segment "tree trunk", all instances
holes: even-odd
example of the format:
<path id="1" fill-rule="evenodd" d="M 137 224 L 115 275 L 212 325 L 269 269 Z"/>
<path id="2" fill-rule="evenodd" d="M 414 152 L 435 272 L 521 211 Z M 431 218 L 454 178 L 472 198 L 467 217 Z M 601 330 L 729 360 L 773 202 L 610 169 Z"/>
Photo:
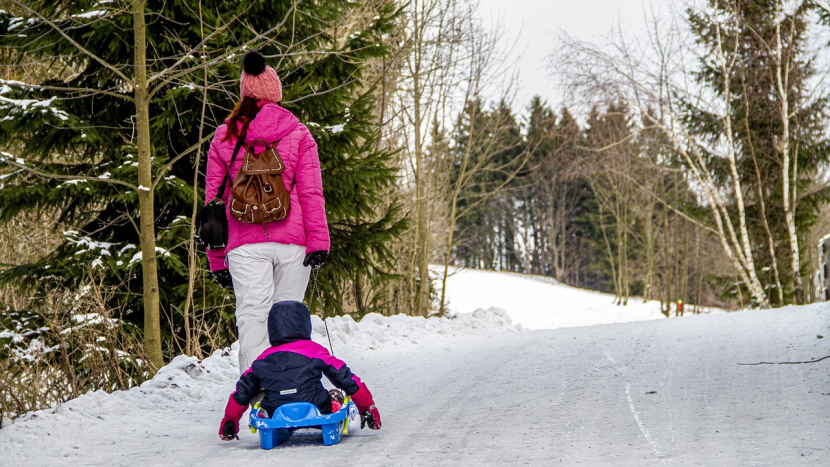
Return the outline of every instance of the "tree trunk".
<path id="1" fill-rule="evenodd" d="M 767 238 L 768 247 L 775 286 L 777 290 L 778 304 L 782 306 L 784 299 L 783 294 L 783 290 L 780 279 L 775 249 L 775 245 L 767 217 L 763 189 L 763 182 L 757 160 L 747 118 L 744 121 L 748 144 L 758 186 L 758 204 L 760 211 L 760 215 Z M 749 105 L 745 103 L 747 115 L 749 111 Z"/>
<path id="2" fill-rule="evenodd" d="M 150 99 L 147 80 L 146 49 L 144 8 L 146 0 L 133 0 L 134 38 L 134 75 L 136 118 L 136 138 L 138 157 L 138 192 L 140 212 L 139 216 L 142 263 L 144 318 L 144 346 L 150 365 L 149 369 L 152 374 L 164 365 L 161 343 L 160 328 L 160 312 L 157 265 L 155 247 L 154 202 L 152 172 L 152 150 L 150 140 L 150 128 L 149 109 Z"/>
<path id="3" fill-rule="evenodd" d="M 673 298 L 671 291 L 672 285 L 671 246 L 670 242 L 672 237 L 668 217 L 668 210 L 664 209 L 663 216 L 664 232 L 663 236 L 664 244 L 663 252 L 664 258 L 664 270 L 663 293 L 665 297 L 664 306 L 664 313 L 668 318 Z M 665 196 L 666 192 L 665 187 L 663 186 L 663 193 Z"/>
<path id="4" fill-rule="evenodd" d="M 415 163 L 416 203 L 416 239 L 417 263 L 419 283 L 416 304 L 418 314 L 422 316 L 428 315 L 429 309 L 429 273 L 428 269 L 429 257 L 429 225 L 427 209 L 428 203 L 426 185 L 427 174 L 425 168 L 426 161 L 423 153 L 422 134 L 423 119 L 421 101 L 423 91 L 421 85 L 421 53 L 422 26 L 421 20 L 425 13 L 419 8 L 419 2 L 415 2 L 413 15 L 414 25 L 413 31 L 414 35 L 413 42 L 415 49 L 414 53 L 413 86 L 412 94 L 414 107 L 413 118 Z"/>
<path id="5" fill-rule="evenodd" d="M 646 274 L 644 288 L 644 297 L 646 300 L 654 298 L 653 292 L 654 274 L 654 260 L 655 256 L 654 251 L 653 220 L 653 216 L 655 203 L 653 199 L 647 203 L 647 209 L 644 215 L 644 226 L 646 246 Z"/>
<path id="6" fill-rule="evenodd" d="M 796 302 L 801 305 L 804 301 L 803 286 L 800 274 L 800 254 L 796 227 L 794 219 L 794 209 L 796 202 L 796 187 L 797 175 L 795 167 L 790 175 L 789 105 L 788 101 L 789 82 L 789 67 L 784 65 L 782 55 L 781 24 L 783 12 L 781 2 L 776 1 L 776 19 L 775 23 L 776 31 L 776 85 L 778 90 L 779 106 L 782 129 L 779 149 L 782 154 L 782 179 L 783 205 L 789 238 L 789 242 L 791 253 L 791 272 Z M 790 188 L 791 177 L 793 186 L 791 194 Z"/>
<path id="7" fill-rule="evenodd" d="M 185 338 L 185 354 L 202 358 L 201 347 L 194 342 L 191 321 L 191 307 L 194 311 L 193 315 L 195 320 L 195 304 L 193 299 L 195 284 L 195 278 L 198 261 L 195 242 L 196 224 L 196 219 L 199 208 L 198 186 L 201 155 L 201 149 L 196 154 L 193 183 L 193 207 L 188 245 L 188 287 L 185 304 L 183 309 Z M 206 67 L 204 73 L 204 85 L 202 99 L 202 106 L 198 138 L 201 142 L 204 132 L 207 98 L 208 76 Z M 201 0 L 199 4 L 200 22 L 200 31 L 204 40 L 204 24 L 202 19 Z"/>
<path id="8" fill-rule="evenodd" d="M 417 195 L 417 243 L 418 259 L 419 287 L 417 305 L 419 315 L 426 316 L 429 312 L 429 291 L 430 285 L 428 265 L 429 263 L 429 232 L 428 205 L 426 193 L 426 172 L 423 167 L 425 163 L 420 142 L 416 141 L 417 179 L 416 197 Z M 420 139 L 420 133 L 418 129 L 418 125 L 416 122 L 416 140 Z"/>
<path id="9" fill-rule="evenodd" d="M 456 202 L 454 198 L 450 208 L 448 235 L 444 257 L 443 266 L 442 284 L 439 313 L 442 317 L 446 312 L 446 290 L 447 286 L 448 270 L 454 239 L 454 232 L 456 217 Z"/>
<path id="10" fill-rule="evenodd" d="M 617 247 L 617 251 L 618 277 L 617 281 L 619 285 L 618 296 L 620 305 L 627 305 L 627 279 L 626 274 L 627 266 L 626 257 L 627 259 L 626 244 L 626 221 L 623 212 L 618 212 L 614 217 Z M 620 211 L 623 209 L 619 204 L 615 207 Z"/>
<path id="11" fill-rule="evenodd" d="M 685 307 L 688 301 L 688 287 L 689 265 L 689 229 L 693 226 L 689 225 L 690 226 L 684 226 L 684 242 L 681 272 L 681 288 L 679 298 L 682 302 L 684 307 Z M 681 308 L 680 310 L 680 316 L 683 316 L 685 308 Z"/>
<path id="12" fill-rule="evenodd" d="M 599 221 L 600 227 L 606 247 L 609 260 L 611 267 L 611 271 L 614 283 L 615 295 L 615 304 L 621 304 L 620 295 L 621 293 L 619 285 L 617 269 L 615 265 L 615 261 L 611 246 L 607 236 L 604 219 L 604 215 L 601 201 L 599 204 Z"/>
<path id="13" fill-rule="evenodd" d="M 694 314 L 699 314 L 702 300 L 703 276 L 701 268 L 701 250 L 700 229 L 696 229 L 696 296 L 694 310 Z"/>
<path id="14" fill-rule="evenodd" d="M 763 308 L 768 308 L 770 304 L 765 292 L 757 277 L 747 226 L 743 192 L 737 168 L 736 144 L 734 139 L 731 114 L 727 111 L 723 119 L 727 144 L 727 158 L 736 202 L 739 227 L 740 243 L 736 242 L 735 248 L 737 253 L 742 253 L 743 273 L 748 276 L 747 284 L 754 297 L 759 301 L 759 305 Z M 724 102 L 730 102 L 731 98 L 732 74 L 731 65 L 727 66 L 727 60 L 724 54 L 719 25 L 716 30 L 718 48 L 718 58 L 723 76 Z"/>
<path id="15" fill-rule="evenodd" d="M 362 276 L 358 274 L 356 274 L 352 282 L 353 284 L 353 292 L 355 300 L 355 306 L 358 316 L 363 316 L 366 312 L 366 306 L 364 296 L 364 288 Z"/>

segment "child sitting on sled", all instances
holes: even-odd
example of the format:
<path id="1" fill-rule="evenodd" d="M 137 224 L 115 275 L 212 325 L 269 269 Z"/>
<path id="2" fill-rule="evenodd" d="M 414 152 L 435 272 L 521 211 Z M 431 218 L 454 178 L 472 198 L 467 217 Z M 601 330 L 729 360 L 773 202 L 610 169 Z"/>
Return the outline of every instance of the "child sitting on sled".
<path id="1" fill-rule="evenodd" d="M 269 313 L 267 324 L 271 347 L 265 350 L 242 375 L 228 401 L 218 434 L 224 440 L 238 439 L 239 421 L 253 398 L 263 389 L 265 394 L 259 408 L 270 417 L 279 406 L 293 402 L 308 402 L 316 405 L 321 414 L 331 413 L 341 407 L 343 399 L 339 391 L 327 392 L 320 379 L 324 374 L 335 386 L 351 396 L 361 415 L 361 428 L 368 424 L 370 429 L 381 429 L 381 419 L 370 392 L 364 383 L 340 360 L 329 354 L 327 349 L 311 340 L 312 329 L 309 310 L 304 304 L 294 301 L 283 301 L 273 305 Z"/>

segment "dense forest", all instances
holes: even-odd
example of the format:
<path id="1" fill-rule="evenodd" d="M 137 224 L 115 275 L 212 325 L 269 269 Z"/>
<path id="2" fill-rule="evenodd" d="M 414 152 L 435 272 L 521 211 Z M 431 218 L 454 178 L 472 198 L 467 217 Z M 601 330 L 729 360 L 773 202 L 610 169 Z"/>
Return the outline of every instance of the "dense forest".
<path id="1" fill-rule="evenodd" d="M 655 17 L 645 39 L 632 40 L 619 31 L 609 43 L 593 44 L 564 37 L 550 49 L 550 73 L 569 93 L 565 102 L 540 95 L 525 103 L 511 101 L 517 70 L 501 31 L 482 22 L 474 0 L 351 0 L 226 2 L 217 0 L 1 0 L 0 9 L 0 275 L 0 387 L 3 411 L 14 415 L 94 389 L 114 390 L 136 386 L 177 353 L 204 356 L 235 341 L 233 295 L 211 281 L 204 253 L 193 240 L 197 209 L 205 203 L 204 178 L 208 143 L 239 97 L 240 58 L 247 50 L 260 50 L 283 80 L 285 106 L 309 127 L 319 147 L 333 251 L 314 283 L 322 295 L 312 312 L 326 316 L 348 314 L 358 319 L 369 313 L 433 316 L 446 314 L 445 279 L 458 267 L 543 275 L 572 286 L 612 293 L 621 307 L 633 300 L 658 299 L 666 316 L 713 306 L 730 309 L 809 303 L 817 298 L 818 240 L 827 233 L 828 93 L 820 36 L 830 27 L 830 11 L 813 1 L 750 0 L 708 1 L 679 11 L 668 21 Z"/>

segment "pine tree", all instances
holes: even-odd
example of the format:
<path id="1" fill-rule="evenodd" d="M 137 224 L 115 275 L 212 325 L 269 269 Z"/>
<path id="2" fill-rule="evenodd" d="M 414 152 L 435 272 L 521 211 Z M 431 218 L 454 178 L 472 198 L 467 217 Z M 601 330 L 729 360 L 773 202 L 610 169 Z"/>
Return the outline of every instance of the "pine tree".
<path id="1" fill-rule="evenodd" d="M 479 99 L 468 103 L 458 118 L 456 140 L 450 152 L 452 164 L 449 174 L 449 184 L 451 193 L 449 207 L 453 251 L 446 253 L 467 267 L 517 271 L 522 270 L 523 264 L 517 246 L 520 226 L 514 212 L 515 190 L 531 159 L 527 142 L 521 133 L 519 125 L 509 106 L 503 101 L 488 110 L 484 110 Z"/>
<path id="2" fill-rule="evenodd" d="M 494 159 L 493 169 L 490 176 L 493 188 L 505 184 L 499 192 L 488 201 L 492 208 L 495 216 L 500 236 L 498 249 L 500 258 L 499 269 L 506 271 L 524 272 L 520 258 L 519 245 L 520 226 L 519 221 L 514 211 L 518 187 L 523 183 L 521 177 L 528 172 L 529 168 L 528 164 L 523 164 L 518 173 L 512 174 L 510 170 L 504 170 L 523 157 L 528 148 L 520 129 L 519 124 L 510 107 L 503 99 L 492 111 L 489 116 L 492 122 L 494 145 L 500 149 Z"/>
<path id="3" fill-rule="evenodd" d="M 534 244 L 535 248 L 528 258 L 534 273 L 552 276 L 565 283 L 582 286 L 580 277 L 585 278 L 585 265 L 597 264 L 592 251 L 593 247 L 581 222 L 586 211 L 592 209 L 591 202 L 593 195 L 582 176 L 581 167 L 585 163 L 584 138 L 581 129 L 566 107 L 558 115 L 539 97 L 535 96 L 528 106 L 527 140 L 532 150 L 526 173 L 519 183 L 517 208 L 526 227 L 531 229 L 533 233 L 525 244 Z"/>
<path id="4" fill-rule="evenodd" d="M 528 145 L 534 148 L 530 152 L 527 166 L 517 178 L 517 182 L 515 214 L 523 226 L 525 250 L 523 257 L 523 265 L 526 272 L 542 275 L 549 273 L 548 260 L 552 237 L 551 232 L 553 226 L 550 218 L 547 214 L 552 211 L 553 198 L 549 196 L 550 185 L 545 182 L 549 180 L 554 183 L 556 179 L 545 178 L 551 174 L 553 167 L 549 162 L 553 159 L 555 148 L 556 115 L 539 96 L 534 96 L 527 108 L 527 135 Z"/>
<path id="5" fill-rule="evenodd" d="M 188 248 L 196 185 L 197 206 L 204 203 L 203 160 L 199 161 L 214 128 L 224 120 L 238 95 L 239 58 L 246 49 L 261 49 L 281 76 L 284 86 L 284 105 L 308 125 L 318 143 L 333 244 L 330 260 L 320 275 L 326 313 L 340 313 L 344 284 L 364 276 L 382 280 L 390 258 L 386 243 L 403 229 L 396 205 L 388 206 L 380 195 L 394 180 L 389 153 L 378 149 L 373 83 L 364 77 L 364 65 L 389 54 L 382 37 L 394 29 L 399 13 L 389 1 L 373 1 L 374 16 L 355 15 L 362 3 L 327 0 L 300 3 L 287 0 L 245 2 L 160 0 L 143 1 L 40 0 L 25 2 L 11 1 L 10 12 L 0 12 L 0 47 L 6 63 L 34 73 L 21 73 L 19 80 L 0 83 L 0 145 L 8 172 L 0 190 L 0 222 L 32 210 L 57 210 L 65 238 L 61 246 L 35 263 L 4 268 L 0 279 L 37 287 L 78 287 L 87 271 L 104 277 L 109 285 L 123 287 L 122 303 L 131 313 L 128 318 L 145 324 L 145 345 L 155 368 L 162 364 L 161 328 L 169 355 L 174 350 L 171 335 L 180 331 L 181 319 L 174 310 L 184 308 L 188 286 Z M 194 300 L 212 309 L 223 302 L 225 293 L 201 275 Z M 173 320 L 160 326 L 159 305 Z M 152 215 L 139 212 L 151 206 Z"/>

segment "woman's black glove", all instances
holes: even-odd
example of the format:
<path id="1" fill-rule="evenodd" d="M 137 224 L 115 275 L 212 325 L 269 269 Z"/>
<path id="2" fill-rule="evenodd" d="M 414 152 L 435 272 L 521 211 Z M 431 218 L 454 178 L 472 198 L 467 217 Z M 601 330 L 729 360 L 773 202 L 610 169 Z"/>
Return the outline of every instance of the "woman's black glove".
<path id="1" fill-rule="evenodd" d="M 303 266 L 310 266 L 314 269 L 320 268 L 325 262 L 328 256 L 328 252 L 324 250 L 320 250 L 307 254 L 303 262 Z"/>
<path id="2" fill-rule="evenodd" d="M 233 290 L 233 284 L 232 277 L 228 269 L 221 270 L 213 271 L 211 273 L 216 283 L 220 286 L 224 288 Z"/>

